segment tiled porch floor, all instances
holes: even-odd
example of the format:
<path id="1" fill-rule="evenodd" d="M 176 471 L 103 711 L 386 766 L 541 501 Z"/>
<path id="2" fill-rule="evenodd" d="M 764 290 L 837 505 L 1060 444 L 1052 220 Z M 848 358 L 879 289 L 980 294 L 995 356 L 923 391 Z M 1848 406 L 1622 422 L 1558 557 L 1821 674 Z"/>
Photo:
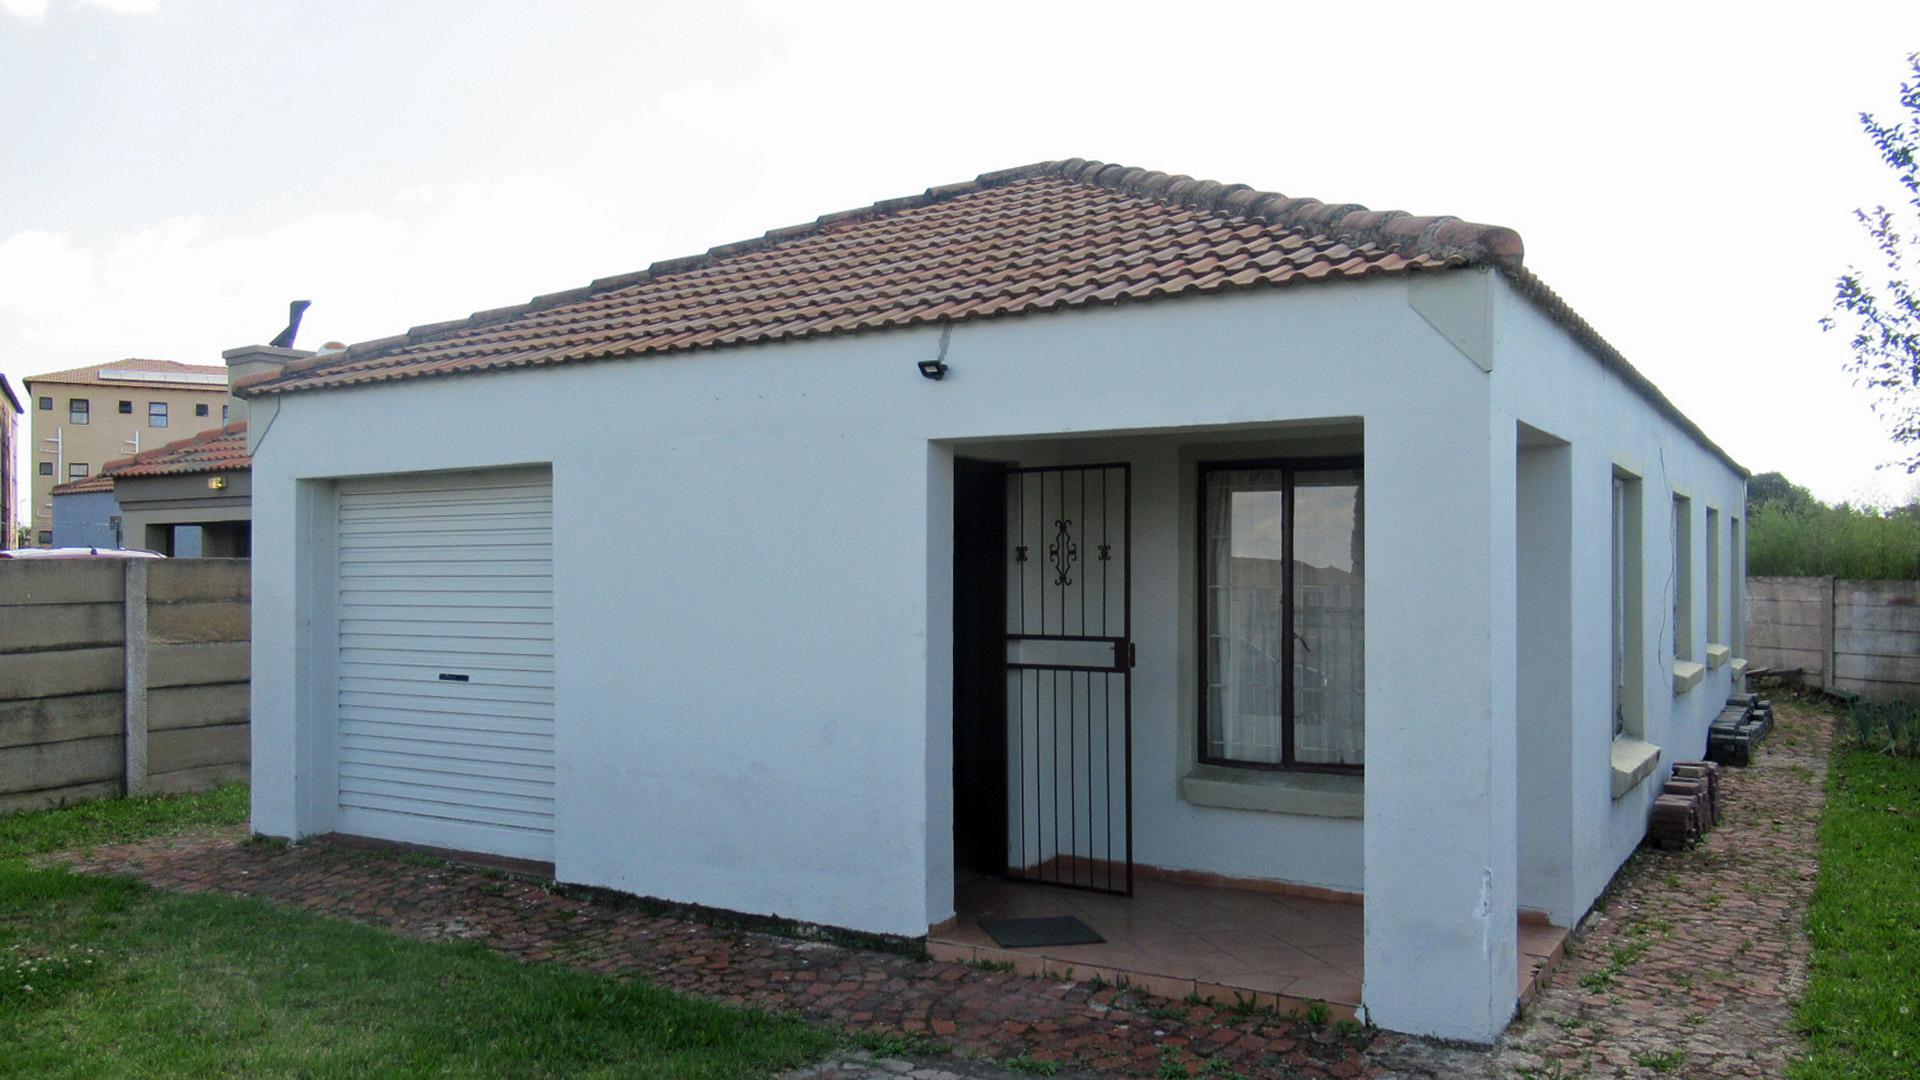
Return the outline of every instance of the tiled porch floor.
<path id="1" fill-rule="evenodd" d="M 1362 909 L 1361 905 L 1225 887 L 1139 879 L 1130 898 L 982 877 L 957 887 L 955 921 L 929 934 L 928 951 L 940 961 L 1010 963 L 1018 973 L 1125 981 L 1148 993 L 1177 1000 L 1193 994 L 1226 1002 L 1244 999 L 1285 1009 L 1316 999 L 1327 1004 L 1335 1018 L 1351 1018 L 1362 996 Z M 1104 944 L 1020 949 L 1002 949 L 977 925 L 981 919 L 1075 914 L 1107 940 Z M 1527 998 L 1565 943 L 1566 930 L 1532 922 L 1519 924 L 1519 997 Z"/>

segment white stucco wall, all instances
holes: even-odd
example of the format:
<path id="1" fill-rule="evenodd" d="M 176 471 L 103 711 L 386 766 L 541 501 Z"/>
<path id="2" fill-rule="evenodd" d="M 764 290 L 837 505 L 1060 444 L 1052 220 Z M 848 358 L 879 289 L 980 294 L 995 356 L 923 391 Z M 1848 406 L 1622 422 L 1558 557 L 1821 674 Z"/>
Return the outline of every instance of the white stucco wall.
<path id="1" fill-rule="evenodd" d="M 1677 696 L 1672 685 L 1671 497 L 1676 490 L 1690 497 L 1693 522 L 1693 658 L 1705 659 L 1707 615 L 1705 510 L 1717 508 L 1723 573 L 1731 566 L 1729 518 L 1745 518 L 1745 478 L 1658 411 L 1497 276 L 1489 275 L 1502 316 L 1492 381 L 1495 416 L 1522 422 L 1569 442 L 1574 552 L 1572 594 L 1572 819 L 1567 826 L 1574 876 L 1561 895 L 1543 895 L 1535 905 L 1565 925 L 1584 913 L 1644 835 L 1650 806 L 1673 762 L 1704 757 L 1707 727 L 1733 691 L 1731 664 L 1709 669 L 1698 686 Z M 1661 761 L 1654 775 L 1617 800 L 1612 797 L 1609 752 L 1611 740 L 1611 476 L 1616 465 L 1639 476 L 1642 499 L 1643 714 L 1646 740 L 1662 748 Z M 1521 760 L 1521 772 L 1551 768 L 1550 760 Z M 1723 608 L 1735 603 L 1731 589 L 1719 590 Z M 1723 626 L 1737 625 L 1727 613 Z"/>
<path id="2" fill-rule="evenodd" d="M 961 324 L 953 330 L 945 382 L 923 381 L 912 365 L 936 353 L 940 331 L 924 328 L 659 358 L 291 395 L 262 427 L 255 458 L 254 829 L 292 837 L 331 829 L 329 479 L 375 473 L 550 462 L 554 480 L 558 878 L 647 895 L 911 936 L 951 914 L 951 458 L 983 442 L 1102 433 L 1140 437 L 1337 417 L 1359 423 L 1367 463 L 1367 822 L 1194 807 L 1177 795 L 1180 618 L 1145 618 L 1177 604 L 1177 585 L 1137 570 L 1136 853 L 1141 862 L 1366 890 L 1367 1007 L 1385 1027 L 1488 1039 L 1512 1014 L 1518 869 L 1516 702 L 1516 420 L 1571 443 L 1574 653 L 1571 837 L 1575 878 L 1550 898 L 1556 916 L 1591 899 L 1640 834 L 1649 785 L 1615 803 L 1607 786 L 1607 470 L 1615 459 L 1664 460 L 1701 506 L 1739 507 L 1737 482 L 1492 276 L 1466 272 L 1426 287 L 1416 312 L 1405 279 L 1317 286 Z M 1180 506 L 1147 494 L 1180 485 L 1175 441 L 1138 442 L 1138 543 L 1170 554 Z M 1665 681 L 1649 679 L 1649 735 L 1699 748 L 1720 669 L 1669 720 Z M 1663 566 L 1664 508 L 1647 512 L 1649 568 Z M 1666 578 L 1649 571 L 1649 613 Z M 1650 507 L 1663 474 L 1646 472 Z"/>

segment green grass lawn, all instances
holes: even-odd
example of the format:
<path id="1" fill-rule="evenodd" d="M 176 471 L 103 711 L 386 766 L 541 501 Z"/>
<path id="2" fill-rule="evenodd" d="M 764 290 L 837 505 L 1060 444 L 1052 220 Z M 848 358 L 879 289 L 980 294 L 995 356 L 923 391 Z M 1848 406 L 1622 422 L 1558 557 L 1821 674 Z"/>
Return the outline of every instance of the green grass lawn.
<path id="1" fill-rule="evenodd" d="M 79 845 L 129 840 L 245 819 L 246 789 L 232 786 L 203 796 L 109 801 L 56 811 L 0 816 L 0 1075 L 47 1077 L 155 1075 L 360 1075 L 731 1077 L 760 1076 L 818 1059 L 835 1045 L 833 1037 L 793 1019 L 715 1005 L 641 984 L 625 984 L 551 965 L 520 965 L 473 944 L 422 942 L 249 899 L 169 894 L 131 883 L 31 867 L 25 856 Z"/>
<path id="2" fill-rule="evenodd" d="M 1798 1017 L 1813 1051 L 1792 1073 L 1796 1078 L 1909 1078 L 1920 1075 L 1920 761 L 1845 748 L 1835 751 L 1820 836 L 1820 876 L 1807 924 L 1813 945 L 1810 985 L 1799 1006 Z"/>

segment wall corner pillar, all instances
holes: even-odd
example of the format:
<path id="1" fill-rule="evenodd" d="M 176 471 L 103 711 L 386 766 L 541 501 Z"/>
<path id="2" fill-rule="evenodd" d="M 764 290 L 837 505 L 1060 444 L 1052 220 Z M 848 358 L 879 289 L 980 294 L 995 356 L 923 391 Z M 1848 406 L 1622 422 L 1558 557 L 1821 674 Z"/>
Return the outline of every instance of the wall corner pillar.
<path id="1" fill-rule="evenodd" d="M 1515 676 L 1516 449 L 1512 425 L 1462 423 L 1457 413 L 1396 418 L 1397 423 L 1367 423 L 1367 705 L 1364 849 L 1364 1005 L 1369 1020 L 1391 1030 L 1482 1043 L 1495 1039 L 1514 1014 L 1517 997 L 1517 874 Z"/>

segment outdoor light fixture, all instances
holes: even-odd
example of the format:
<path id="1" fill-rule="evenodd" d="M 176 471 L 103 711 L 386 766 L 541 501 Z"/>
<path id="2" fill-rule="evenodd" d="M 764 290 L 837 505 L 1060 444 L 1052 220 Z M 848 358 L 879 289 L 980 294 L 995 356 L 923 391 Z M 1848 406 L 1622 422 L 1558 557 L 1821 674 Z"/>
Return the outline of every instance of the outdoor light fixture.
<path id="1" fill-rule="evenodd" d="M 223 476 L 215 476 L 208 478 L 207 485 L 210 490 L 224 490 L 227 486 L 227 478 Z"/>
<path id="2" fill-rule="evenodd" d="M 945 360 L 952 334 L 953 325 L 949 322 L 942 325 L 939 347 L 935 359 L 918 361 L 916 366 L 923 377 L 930 380 L 939 381 L 943 379 L 949 370 Z"/>

